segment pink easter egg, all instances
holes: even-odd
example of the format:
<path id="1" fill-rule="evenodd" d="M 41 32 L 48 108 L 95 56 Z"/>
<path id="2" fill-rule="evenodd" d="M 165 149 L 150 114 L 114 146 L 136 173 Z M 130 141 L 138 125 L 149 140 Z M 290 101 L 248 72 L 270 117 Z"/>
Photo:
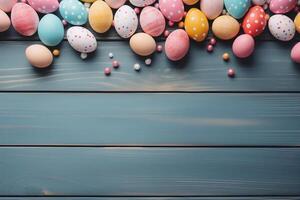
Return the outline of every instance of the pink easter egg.
<path id="1" fill-rule="evenodd" d="M 156 8 L 151 6 L 144 7 L 140 15 L 140 24 L 144 32 L 149 34 L 150 35 L 155 37 L 161 35 L 165 29 L 166 24 L 165 19 L 161 12 Z"/>
<path id="2" fill-rule="evenodd" d="M 182 1 L 183 0 L 159 0 L 159 7 L 163 15 L 169 20 L 174 22 L 178 22 L 181 21 L 184 15 L 184 5 Z"/>
<path id="3" fill-rule="evenodd" d="M 239 58 L 246 58 L 250 56 L 253 52 L 255 47 L 255 42 L 252 36 L 248 34 L 243 34 L 236 38 L 233 43 L 232 48 L 234 55 L 238 57 Z"/>
<path id="4" fill-rule="evenodd" d="M 114 9 L 118 9 L 120 7 L 125 4 L 126 0 L 105 0 L 105 1 L 110 7 Z"/>
<path id="5" fill-rule="evenodd" d="M 165 45 L 165 50 L 167 58 L 173 61 L 177 61 L 183 58 L 188 52 L 190 44 L 189 37 L 187 33 L 183 30 L 181 29 L 177 29 L 170 34 L 166 40 Z"/>
<path id="6" fill-rule="evenodd" d="M 293 61 L 300 64 L 300 42 L 298 42 L 292 49 L 291 53 L 291 57 Z"/>
<path id="7" fill-rule="evenodd" d="M 295 8 L 297 4 L 297 0 L 271 0 L 270 5 L 270 9 L 273 13 L 280 14 L 288 13 L 289 12 Z"/>
<path id="8" fill-rule="evenodd" d="M 157 0 L 129 0 L 132 5 L 139 7 L 144 7 L 152 4 Z"/>
<path id="9" fill-rule="evenodd" d="M 37 11 L 37 12 L 44 13 L 51 13 L 57 10 L 59 6 L 59 4 L 58 0 L 27 0 L 31 7 Z"/>
<path id="10" fill-rule="evenodd" d="M 0 0 L 0 9 L 4 11 L 5 12 L 10 12 L 12 8 L 17 2 L 19 0 Z"/>
<path id="11" fill-rule="evenodd" d="M 39 21 L 39 19 L 38 15 L 34 9 L 28 5 L 24 3 L 16 3 L 12 9 L 11 14 L 11 18 L 12 24 L 15 30 L 20 34 L 26 36 L 31 36 L 36 33 Z"/>

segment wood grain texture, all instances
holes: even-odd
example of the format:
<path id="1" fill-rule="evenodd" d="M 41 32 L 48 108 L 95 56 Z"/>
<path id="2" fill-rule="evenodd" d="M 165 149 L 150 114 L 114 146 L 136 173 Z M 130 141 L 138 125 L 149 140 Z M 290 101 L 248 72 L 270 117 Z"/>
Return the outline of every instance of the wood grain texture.
<path id="1" fill-rule="evenodd" d="M 300 146 L 300 94 L 54 94 L 44 94 L 0 93 L 0 145 L 41 145 L 45 144 L 64 145 L 73 145 L 128 146 L 158 146 L 223 146 L 239 145 L 270 146 L 277 145 Z"/>
<path id="2" fill-rule="evenodd" d="M 242 61 L 232 57 L 231 63 L 225 63 L 221 58 L 222 53 L 230 51 L 230 43 L 219 43 L 214 53 L 210 54 L 207 53 L 204 46 L 193 43 L 188 57 L 180 62 L 176 63 L 168 61 L 164 54 L 156 54 L 153 58 L 153 65 L 149 67 L 143 65 L 144 60 L 134 55 L 130 50 L 126 41 L 112 42 L 100 42 L 98 51 L 85 61 L 81 60 L 78 54 L 71 49 L 65 42 L 62 46 L 62 55 L 56 59 L 53 67 L 48 70 L 34 70 L 28 63 L 24 55 L 25 48 L 34 42 L 22 41 L 24 42 L 0 42 L 0 60 L 2 61 L 0 65 L 0 91 L 118 91 L 193 91 L 191 92 L 213 91 L 300 91 L 300 66 L 295 64 L 290 60 L 289 56 L 291 44 L 281 44 L 273 42 L 266 42 L 258 43 L 254 57 Z M 108 57 L 109 52 L 115 53 L 115 59 L 119 60 L 121 64 L 121 68 L 113 72 L 112 77 L 105 77 L 103 70 L 105 67 L 110 66 L 112 61 Z M 227 77 L 227 68 L 234 67 L 237 72 L 237 76 L 234 80 Z M 132 65 L 137 62 L 141 63 L 143 67 L 140 73 L 134 72 Z"/>
<path id="3" fill-rule="evenodd" d="M 66 196 L 62 197 L 0 197 L 0 200 L 299 200 L 300 196 L 298 198 L 297 196 L 293 197 L 286 196 L 276 197 L 273 196 L 269 197 L 264 197 L 260 196 L 260 197 L 255 196 L 247 197 L 78 197 L 74 196 L 70 197 L 64 197 Z"/>
<path id="4" fill-rule="evenodd" d="M 276 195 L 300 195 L 300 149 L 249 149 L 245 148 L 239 149 L 231 149 L 199 148 L 191 149 L 173 148 L 169 149 L 163 148 L 0 148 L 0 169 L 1 173 L 0 186 L 0 196 L 30 195 L 35 196 L 76 195 L 87 196 L 176 196 L 213 196 Z"/>

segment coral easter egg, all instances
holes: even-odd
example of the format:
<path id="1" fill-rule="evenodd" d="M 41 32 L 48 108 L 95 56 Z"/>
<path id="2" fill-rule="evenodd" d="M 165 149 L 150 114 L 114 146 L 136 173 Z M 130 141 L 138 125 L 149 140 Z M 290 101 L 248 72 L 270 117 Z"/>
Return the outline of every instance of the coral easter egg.
<path id="1" fill-rule="evenodd" d="M 97 1 L 93 3 L 89 10 L 89 22 L 93 30 L 98 33 L 103 33 L 109 30 L 112 24 L 113 18 L 113 14 L 111 8 L 103 1 Z"/>
<path id="2" fill-rule="evenodd" d="M 188 52 L 190 45 L 189 37 L 185 31 L 181 29 L 176 29 L 178 30 L 173 31 L 168 37 L 165 43 L 165 51 L 167 58 L 173 61 L 178 61 L 185 57 Z"/>
<path id="3" fill-rule="evenodd" d="M 193 8 L 191 8 L 188 12 L 185 19 L 185 29 L 190 38 L 191 38 L 198 42 L 203 41 L 207 36 L 209 29 L 209 24 L 207 19 L 203 12 L 202 13 L 199 9 Z"/>
<path id="4" fill-rule="evenodd" d="M 125 4 L 126 0 L 105 0 L 105 1 L 111 8 L 116 9 L 117 9 Z"/>
<path id="5" fill-rule="evenodd" d="M 232 17 L 230 16 L 224 15 L 215 19 L 213 23 L 212 28 L 214 35 L 220 39 L 224 40 L 228 40 L 232 39 L 238 35 L 240 29 L 240 25 L 238 21 Z"/>
<path id="6" fill-rule="evenodd" d="M 58 0 L 27 0 L 30 6 L 36 10 L 37 12 L 44 13 L 51 13 L 57 10 L 59 6 L 59 4 Z"/>
<path id="7" fill-rule="evenodd" d="M 25 53 L 27 59 L 31 65 L 37 68 L 45 68 L 51 65 L 53 61 L 53 56 L 50 50 L 44 46 L 39 44 L 34 44 L 36 45 L 32 45 L 26 48 Z"/>
<path id="8" fill-rule="evenodd" d="M 140 25 L 144 32 L 149 34 L 152 36 L 156 37 L 162 34 L 165 29 L 166 24 L 165 19 L 161 12 L 156 8 L 151 6 L 144 7 L 140 15 Z"/>
<path id="9" fill-rule="evenodd" d="M 244 18 L 242 26 L 245 33 L 253 36 L 254 37 L 260 35 L 265 29 L 267 23 L 266 18 L 266 14 L 262 7 L 258 6 L 253 6 L 255 7 L 252 7 Z"/>
<path id="10" fill-rule="evenodd" d="M 213 19 L 217 18 L 221 14 L 223 10 L 224 4 L 223 0 L 201 0 L 200 5 L 201 10 L 207 17 L 207 18 L 212 20 Z"/>
<path id="11" fill-rule="evenodd" d="M 70 45 L 77 51 L 83 53 L 90 53 L 96 50 L 97 48 L 97 43 L 96 39 L 92 33 L 87 29 L 83 27 L 77 26 L 76 26 L 69 28 L 67 31 L 67 39 Z"/>
<path id="12" fill-rule="evenodd" d="M 138 26 L 138 20 L 137 16 L 135 12 L 132 8 L 127 5 L 124 5 L 120 7 L 115 14 L 114 19 L 114 26 L 118 34 L 123 38 L 128 38 L 132 36 L 136 31 Z"/>
<path id="13" fill-rule="evenodd" d="M 154 39 L 149 35 L 145 33 L 137 33 L 133 35 L 130 40 L 130 46 L 133 51 L 137 54 L 141 56 L 148 56 L 154 53 L 156 49 L 156 43 Z"/>
<path id="14" fill-rule="evenodd" d="M 224 3 L 227 10 L 230 15 L 235 18 L 238 19 L 242 18 L 246 13 L 251 5 L 251 0 L 224 0 Z"/>
<path id="15" fill-rule="evenodd" d="M 247 34 L 245 34 L 238 36 L 234 41 L 232 47 L 232 48 L 234 55 L 240 58 L 246 58 L 250 56 L 253 52 L 255 47 L 255 42 L 252 36 Z"/>
<path id="16" fill-rule="evenodd" d="M 183 0 L 159 0 L 159 7 L 163 15 L 169 20 L 175 22 L 180 22 L 184 15 L 184 5 L 182 1 Z"/>
<path id="17" fill-rule="evenodd" d="M 8 16 L 4 11 L 0 10 L 0 32 L 4 32 L 4 31 L 8 30 L 11 24 L 10 18 Z"/>
<path id="18" fill-rule="evenodd" d="M 300 64 L 300 42 L 299 42 L 292 48 L 291 55 L 291 59 L 295 62 Z"/>
<path id="19" fill-rule="evenodd" d="M 296 31 L 295 30 L 295 25 L 293 21 L 288 17 L 284 15 L 278 14 L 271 16 L 268 23 L 269 29 L 272 35 L 277 39 L 281 41 L 290 41 L 294 36 Z"/>
<path id="20" fill-rule="evenodd" d="M 86 23 L 88 18 L 88 15 L 87 10 L 85 7 L 80 1 L 76 0 L 63 0 L 60 2 L 59 11 L 60 13 L 63 18 L 68 22 L 73 25 L 82 25 Z"/>
<path id="21" fill-rule="evenodd" d="M 10 12 L 15 4 L 19 1 L 17 0 L 0 0 L 0 9 L 4 11 L 5 12 Z"/>
<path id="22" fill-rule="evenodd" d="M 297 4 L 297 0 L 271 0 L 269 7 L 272 12 L 278 14 L 284 14 L 289 12 L 295 8 Z"/>

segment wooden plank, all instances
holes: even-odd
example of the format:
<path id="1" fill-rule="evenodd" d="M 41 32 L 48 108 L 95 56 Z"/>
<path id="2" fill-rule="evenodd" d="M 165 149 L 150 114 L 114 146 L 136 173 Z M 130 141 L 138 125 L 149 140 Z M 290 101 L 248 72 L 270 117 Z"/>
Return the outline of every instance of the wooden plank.
<path id="1" fill-rule="evenodd" d="M 112 146 L 231 146 L 286 146 L 300 146 L 300 94 L 54 94 L 38 94 L 0 93 L 0 145 L 89 145 Z"/>
<path id="2" fill-rule="evenodd" d="M 0 197 L 0 200 L 299 200 L 300 197 L 291 197 L 287 196 L 277 197 L 272 196 L 270 197 L 255 197 L 251 196 L 249 197 Z"/>
<path id="3" fill-rule="evenodd" d="M 179 196 L 211 196 L 280 195 L 300 195 L 300 149 L 253 149 L 243 148 L 239 149 L 217 148 L 197 148 L 193 149 L 175 148 L 0 148 L 0 169 L 1 173 L 0 186 L 0 196 L 17 196 L 15 195 L 46 196 L 67 195 L 82 196 L 139 196 Z"/>
<path id="4" fill-rule="evenodd" d="M 164 54 L 156 54 L 153 58 L 153 62 L 152 66 L 148 67 L 143 64 L 144 60 L 134 55 L 130 50 L 126 41 L 114 42 L 100 42 L 98 51 L 88 59 L 84 61 L 80 59 L 79 54 L 73 51 L 68 44 L 62 45 L 62 56 L 56 59 L 53 68 L 46 70 L 34 70 L 28 63 L 24 55 L 25 48 L 34 42 L 0 42 L 0 60 L 2 61 L 0 65 L 0 91 L 189 91 L 193 92 L 212 91 L 300 91 L 300 68 L 290 60 L 289 55 L 291 44 L 282 44 L 271 42 L 258 43 L 255 55 L 251 58 L 244 60 L 239 60 L 233 57 L 230 63 L 226 63 L 221 59 L 221 55 L 225 52 L 230 52 L 230 43 L 219 43 L 214 53 L 210 55 L 206 51 L 204 46 L 193 43 L 188 57 L 180 62 L 176 63 L 168 61 Z M 103 70 L 105 67 L 110 66 L 112 61 L 108 57 L 108 52 L 114 52 L 115 59 L 119 60 L 122 66 L 119 70 L 114 70 L 110 77 L 105 77 Z M 227 68 L 234 67 L 237 72 L 237 76 L 234 80 L 227 77 Z M 143 66 L 141 73 L 135 72 L 132 66 L 138 62 Z"/>

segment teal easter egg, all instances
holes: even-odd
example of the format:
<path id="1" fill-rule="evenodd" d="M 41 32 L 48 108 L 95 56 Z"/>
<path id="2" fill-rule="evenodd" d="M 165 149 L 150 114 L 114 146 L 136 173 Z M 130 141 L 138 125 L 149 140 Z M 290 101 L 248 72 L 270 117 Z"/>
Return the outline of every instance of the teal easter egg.
<path id="1" fill-rule="evenodd" d="M 47 14 L 41 19 L 39 24 L 38 27 L 38 35 L 40 39 L 45 45 L 50 46 L 55 46 L 57 45 L 63 40 L 64 36 L 64 27 L 61 21 L 56 15 L 52 14 Z"/>
<path id="2" fill-rule="evenodd" d="M 59 11 L 62 17 L 69 23 L 73 25 L 82 25 L 86 23 L 88 18 L 88 13 L 84 5 L 78 0 L 64 0 L 60 2 Z"/>
<path id="3" fill-rule="evenodd" d="M 251 5 L 251 0 L 224 0 L 225 7 L 229 14 L 233 17 L 237 19 L 239 19 L 243 17 L 246 13 L 250 7 Z"/>

